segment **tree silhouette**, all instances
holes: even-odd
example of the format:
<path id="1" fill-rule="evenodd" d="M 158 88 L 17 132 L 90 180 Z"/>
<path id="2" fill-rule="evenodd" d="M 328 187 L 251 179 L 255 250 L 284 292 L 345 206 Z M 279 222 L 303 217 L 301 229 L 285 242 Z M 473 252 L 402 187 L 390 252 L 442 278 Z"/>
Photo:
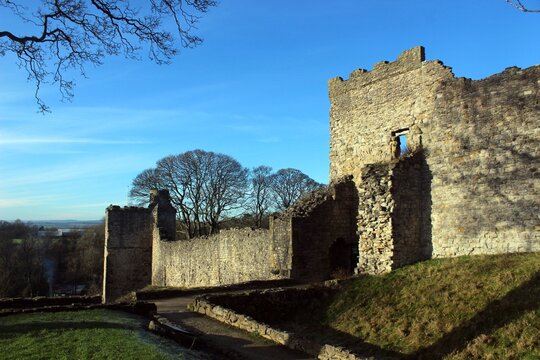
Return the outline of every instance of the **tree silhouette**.
<path id="1" fill-rule="evenodd" d="M 540 9 L 533 9 L 529 8 L 523 4 L 523 1 L 519 0 L 506 0 L 506 2 L 519 10 L 525 12 L 540 12 Z"/>
<path id="2" fill-rule="evenodd" d="M 182 48 L 190 48 L 200 44 L 203 39 L 192 33 L 202 13 L 207 12 L 209 8 L 216 5 L 215 0 L 148 0 L 134 6 L 127 0 L 41 0 L 32 8 L 22 5 L 22 1 L 0 0 L 0 14 L 5 13 L 18 21 L 22 24 L 13 29 L 0 29 L 0 55 L 13 54 L 18 60 L 18 65 L 26 71 L 28 79 L 36 83 L 35 97 L 40 111 L 44 112 L 50 110 L 40 97 L 40 89 L 43 84 L 49 83 L 58 85 L 63 99 L 72 99 L 73 93 L 74 81 L 65 76 L 71 70 L 78 70 L 84 76 L 87 63 L 98 65 L 102 63 L 104 57 L 110 55 L 123 55 L 127 58 L 138 59 L 143 46 L 147 47 L 149 58 L 159 64 L 167 63 L 178 51 L 176 44 L 178 38 Z M 167 29 L 166 21 L 173 21 L 176 35 Z M 24 26 L 24 33 L 19 33 Z"/>
<path id="3" fill-rule="evenodd" d="M 139 204 L 144 204 L 144 194 L 153 188 L 157 187 L 169 190 L 173 206 L 177 209 L 181 224 L 185 229 L 189 238 L 215 233 L 219 231 L 219 225 L 225 215 L 241 207 L 247 190 L 248 172 L 238 161 L 227 155 L 197 149 L 176 155 L 165 156 L 156 163 L 156 168 L 144 170 L 133 181 L 129 196 Z"/>

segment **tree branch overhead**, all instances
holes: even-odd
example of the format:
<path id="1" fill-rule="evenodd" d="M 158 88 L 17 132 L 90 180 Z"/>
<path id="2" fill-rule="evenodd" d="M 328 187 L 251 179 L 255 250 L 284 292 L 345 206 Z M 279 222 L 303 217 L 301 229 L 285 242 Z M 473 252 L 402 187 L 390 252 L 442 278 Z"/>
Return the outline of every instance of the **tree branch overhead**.
<path id="1" fill-rule="evenodd" d="M 217 4 L 215 0 L 146 0 L 141 8 L 135 7 L 127 0 L 42 0 L 39 7 L 30 9 L 12 0 L 0 0 L 0 7 L 20 21 L 30 33 L 21 34 L 11 29 L 0 29 L 0 56 L 11 53 L 17 57 L 19 66 L 26 70 L 28 79 L 36 84 L 35 96 L 40 111 L 44 112 L 49 110 L 39 94 L 42 84 L 51 84 L 58 85 L 62 98 L 69 100 L 73 95 L 73 81 L 64 79 L 68 70 L 76 70 L 85 76 L 85 66 L 89 64 L 98 65 L 102 63 L 104 57 L 110 55 L 123 55 L 128 58 L 139 58 L 142 48 L 146 46 L 149 58 L 159 64 L 168 63 L 172 57 L 178 53 L 178 47 L 191 48 L 200 44 L 203 39 L 193 34 L 200 16 Z M 174 23 L 172 31 L 164 23 L 169 20 Z"/>
<path id="2" fill-rule="evenodd" d="M 533 12 L 540 13 L 540 9 L 532 9 L 524 5 L 522 0 L 506 0 L 507 3 L 519 10 L 525 12 Z"/>

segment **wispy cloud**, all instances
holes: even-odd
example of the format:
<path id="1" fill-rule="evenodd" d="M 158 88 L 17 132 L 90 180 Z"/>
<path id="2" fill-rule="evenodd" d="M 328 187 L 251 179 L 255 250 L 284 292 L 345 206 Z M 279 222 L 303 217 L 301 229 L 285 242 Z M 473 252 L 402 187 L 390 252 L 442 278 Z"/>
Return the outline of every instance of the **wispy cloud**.
<path id="1" fill-rule="evenodd" d="M 147 144 L 147 141 L 135 140 L 109 140 L 85 138 L 74 139 L 66 138 L 44 137 L 15 137 L 5 138 L 0 136 L 0 145 L 17 145 L 52 144 L 78 144 L 101 145 L 128 145 Z"/>
<path id="2" fill-rule="evenodd" d="M 139 158 L 134 156 L 125 155 L 115 157 L 78 159 L 74 161 L 52 166 L 42 165 L 38 167 L 26 167 L 23 169 L 0 169 L 5 174 L 0 185 L 0 189 L 19 189 L 25 186 L 36 186 L 44 184 L 55 183 L 66 181 L 76 181 L 79 179 L 84 179 L 108 176 L 115 174 L 138 169 Z"/>
<path id="3" fill-rule="evenodd" d="M 0 198 L 0 208 L 12 208 L 17 207 L 30 206 L 40 204 L 49 201 L 53 198 L 50 196 L 27 196 L 29 197 L 6 198 Z"/>

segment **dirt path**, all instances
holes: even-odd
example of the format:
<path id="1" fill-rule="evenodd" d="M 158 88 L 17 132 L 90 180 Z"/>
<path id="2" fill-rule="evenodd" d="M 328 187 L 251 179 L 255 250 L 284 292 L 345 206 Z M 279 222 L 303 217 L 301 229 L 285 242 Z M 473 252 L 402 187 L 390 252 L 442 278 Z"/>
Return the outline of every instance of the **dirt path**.
<path id="1" fill-rule="evenodd" d="M 202 315 L 187 310 L 186 306 L 193 301 L 193 296 L 186 296 L 152 301 L 157 305 L 158 314 L 183 327 L 191 331 L 200 335 L 200 338 L 210 349 L 217 350 L 229 359 L 265 360 L 316 359 L 312 356 L 296 351 L 291 350 L 283 346 L 272 343 L 262 338 L 259 338 L 244 331 L 234 328 Z"/>

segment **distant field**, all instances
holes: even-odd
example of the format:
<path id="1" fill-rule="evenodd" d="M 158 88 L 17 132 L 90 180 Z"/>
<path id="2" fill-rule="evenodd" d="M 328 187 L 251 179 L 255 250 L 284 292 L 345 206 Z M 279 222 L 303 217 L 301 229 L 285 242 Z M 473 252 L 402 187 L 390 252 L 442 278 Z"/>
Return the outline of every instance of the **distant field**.
<path id="1" fill-rule="evenodd" d="M 344 281 L 342 290 L 333 298 L 325 302 L 317 302 L 311 307 L 301 309 L 296 318 L 280 325 L 303 335 L 360 350 L 369 350 L 416 359 L 540 359 L 540 253 L 487 256 L 474 256 L 449 259 L 431 260 L 403 268 L 383 276 L 368 276 Z"/>
<path id="2" fill-rule="evenodd" d="M 107 310 L 85 310 L 87 311 L 52 313 L 41 313 L 14 315 L 0 318 L 0 358 L 17 360 L 24 359 L 111 359 L 115 360 L 128 359 L 208 359 L 203 354 L 185 349 L 170 340 L 162 338 L 143 329 L 147 322 L 144 318 L 126 313 Z"/>
<path id="3" fill-rule="evenodd" d="M 100 224 L 104 221 L 101 220 L 37 220 L 28 222 L 32 224 L 38 226 L 42 226 L 45 228 L 84 228 L 89 227 Z"/>

